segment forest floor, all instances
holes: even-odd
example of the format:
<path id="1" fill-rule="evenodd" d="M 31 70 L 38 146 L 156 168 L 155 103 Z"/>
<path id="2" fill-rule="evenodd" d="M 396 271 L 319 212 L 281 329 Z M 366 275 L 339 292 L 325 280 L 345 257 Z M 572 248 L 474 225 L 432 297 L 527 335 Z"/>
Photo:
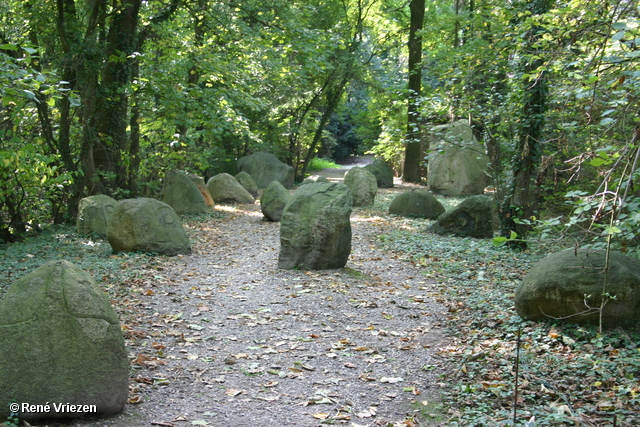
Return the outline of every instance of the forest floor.
<path id="1" fill-rule="evenodd" d="M 123 427 L 151 426 L 282 427 L 341 425 L 350 427 L 401 426 L 485 426 L 512 425 L 517 335 L 521 335 L 521 363 L 517 420 L 519 425 L 633 426 L 640 422 L 640 331 L 611 331 L 601 337 L 594 329 L 523 321 L 513 311 L 514 290 L 531 265 L 560 244 L 533 243 L 525 254 L 494 247 L 490 240 L 431 235 L 424 232 L 430 221 L 389 216 L 388 203 L 399 193 L 417 186 L 398 183 L 394 189 L 380 189 L 373 207 L 354 208 L 352 215 L 352 252 L 345 269 L 307 271 L 278 269 L 279 224 L 263 220 L 259 205 L 217 205 L 212 214 L 183 219 L 192 244 L 191 256 L 161 257 L 142 254 L 112 254 L 106 239 L 86 239 L 67 229 L 40 236 L 27 245 L 12 245 L 0 251 L 0 293 L 10 282 L 53 256 L 66 258 L 90 272 L 107 291 L 123 325 L 132 370 L 129 401 L 123 414 L 103 419 L 84 419 L 66 422 L 35 422 L 32 426 Z M 346 169 L 321 171 L 333 181 L 340 181 Z M 449 210 L 461 199 L 439 198 Z"/>

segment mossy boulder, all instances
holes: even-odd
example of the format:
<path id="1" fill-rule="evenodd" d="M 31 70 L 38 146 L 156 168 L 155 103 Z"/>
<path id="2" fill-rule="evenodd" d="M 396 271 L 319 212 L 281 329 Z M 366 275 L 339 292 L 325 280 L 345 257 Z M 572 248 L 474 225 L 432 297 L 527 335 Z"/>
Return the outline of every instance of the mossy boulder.
<path id="1" fill-rule="evenodd" d="M 285 207 L 291 199 L 289 192 L 279 181 L 273 181 L 264 191 L 260 200 L 261 211 L 266 218 L 271 221 L 280 221 Z"/>
<path id="2" fill-rule="evenodd" d="M 215 201 L 218 203 L 233 203 L 250 204 L 254 203 L 255 199 L 232 175 L 225 173 L 221 173 L 210 178 L 207 183 L 207 188 Z"/>
<path id="3" fill-rule="evenodd" d="M 351 252 L 351 233 L 350 216 L 352 209 L 352 198 L 350 190 L 344 184 L 328 183 L 317 183 L 302 186 L 298 188 L 285 208 L 282 215 L 280 230 L 280 250 L 278 264 L 278 268 L 289 269 L 297 267 L 307 270 L 318 270 L 344 267 Z"/>
<path id="4" fill-rule="evenodd" d="M 107 229 L 107 225 L 115 209 L 117 202 L 115 199 L 105 195 L 95 195 L 81 199 L 78 206 L 78 213 L 76 223 L 78 233 L 83 234 L 95 233 L 105 235 Z"/>
<path id="5" fill-rule="evenodd" d="M 379 188 L 390 188 L 394 187 L 394 171 L 387 163 L 380 159 L 375 159 L 373 162 L 365 166 L 364 169 L 369 170 L 376 178 L 377 184 Z"/>
<path id="6" fill-rule="evenodd" d="M 196 186 L 202 195 L 206 206 L 212 207 L 216 204 L 213 199 L 206 186 L 206 184 L 203 178 L 195 174 L 186 174 L 192 181 Z"/>
<path id="7" fill-rule="evenodd" d="M 152 198 L 125 199 L 118 203 L 107 228 L 107 239 L 115 252 L 133 252 L 140 251 L 172 256 L 179 254 L 187 254 L 191 252 L 189 239 L 176 212 L 168 204 Z"/>
<path id="8" fill-rule="evenodd" d="M 429 192 L 425 190 L 412 190 L 400 194 L 394 198 L 389 207 L 389 213 L 392 214 L 408 217 L 435 219 L 446 211 L 439 201 Z"/>
<path id="9" fill-rule="evenodd" d="M 177 214 L 197 214 L 207 212 L 209 209 L 201 192 L 197 187 L 193 180 L 185 173 L 180 171 L 173 170 L 166 173 L 160 198 L 162 202 L 166 203 L 174 209 Z"/>
<path id="10" fill-rule="evenodd" d="M 436 126 L 433 131 L 434 137 L 430 143 L 431 153 L 429 157 L 427 174 L 428 190 L 448 196 L 456 196 L 479 195 L 483 193 L 489 179 L 488 171 L 489 161 L 485 148 L 475 138 L 472 130 L 467 121 L 461 120 L 448 125 Z"/>
<path id="11" fill-rule="evenodd" d="M 289 189 L 293 187 L 294 181 L 294 168 L 280 161 L 274 154 L 263 152 L 258 152 L 238 159 L 238 169 L 241 173 L 243 171 L 252 176 L 259 189 L 264 189 L 274 180 L 280 182 L 285 188 Z"/>
<path id="12" fill-rule="evenodd" d="M 546 320 L 557 319 L 570 323 L 589 323 L 596 324 L 600 321 L 598 308 L 602 305 L 603 292 L 612 297 L 606 299 L 602 314 L 603 324 L 607 326 L 636 325 L 640 322 L 640 260 L 625 255 L 619 252 L 610 251 L 608 261 L 608 269 L 605 270 L 606 250 L 568 249 L 549 255 L 534 265 L 516 290 L 515 301 L 516 310 L 521 317 L 533 320 Z"/>
<path id="13" fill-rule="evenodd" d="M 371 205 L 374 203 L 378 188 L 376 177 L 371 172 L 364 168 L 358 167 L 354 167 L 345 174 L 344 183 L 351 191 L 353 199 L 353 206 L 366 206 Z"/>
<path id="14" fill-rule="evenodd" d="M 492 238 L 494 229 L 493 222 L 493 205 L 492 198 L 482 195 L 468 197 L 455 208 L 440 215 L 435 223 L 428 227 L 427 231 L 443 235 L 448 234 L 481 238 Z"/>
<path id="15" fill-rule="evenodd" d="M 103 291 L 88 274 L 69 262 L 58 260 L 49 262 L 14 282 L 0 302 L 0 419 L 5 419 L 9 414 L 8 404 L 12 401 L 34 405 L 49 405 L 49 412 L 28 412 L 19 414 L 21 419 L 56 418 L 79 417 L 83 413 L 56 412 L 53 404 L 94 405 L 86 415 L 95 416 L 107 416 L 121 412 L 127 402 L 129 369 L 122 331 L 116 314 Z"/>
<path id="16" fill-rule="evenodd" d="M 255 199 L 258 195 L 258 187 L 254 179 L 248 173 L 243 171 L 238 173 L 235 178 L 241 186 L 243 186 Z"/>

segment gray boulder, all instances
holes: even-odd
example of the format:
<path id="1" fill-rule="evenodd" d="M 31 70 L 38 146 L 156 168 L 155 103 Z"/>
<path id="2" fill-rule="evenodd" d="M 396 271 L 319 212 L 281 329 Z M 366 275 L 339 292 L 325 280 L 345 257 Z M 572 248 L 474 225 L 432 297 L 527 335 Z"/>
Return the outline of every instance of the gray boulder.
<path id="1" fill-rule="evenodd" d="M 235 179 L 255 198 L 257 197 L 258 193 L 258 187 L 255 181 L 252 176 L 245 172 L 241 172 L 235 175 Z"/>
<path id="2" fill-rule="evenodd" d="M 328 183 L 330 182 L 328 178 L 323 176 L 316 176 L 314 177 L 308 177 L 302 181 L 303 182 L 299 185 L 304 185 L 316 183 Z"/>
<path id="3" fill-rule="evenodd" d="M 352 209 L 352 197 L 348 187 L 342 184 L 330 183 L 318 183 L 301 186 L 294 194 L 292 198 L 283 211 L 280 228 L 280 248 L 278 268 L 289 269 L 297 267 L 307 270 L 315 270 L 335 268 L 341 268 L 345 266 L 351 251 L 351 233 L 350 216 Z"/>
<path id="4" fill-rule="evenodd" d="M 238 169 L 247 173 L 252 176 L 259 189 L 265 188 L 274 180 L 280 182 L 285 188 L 289 189 L 293 187 L 294 183 L 294 168 L 282 162 L 274 154 L 263 152 L 258 152 L 238 159 Z"/>
<path id="5" fill-rule="evenodd" d="M 76 266 L 64 260 L 56 260 L 47 263 L 16 281 L 9 289 L 0 304 L 0 419 L 6 419 L 9 414 L 8 403 L 13 401 L 33 405 L 49 405 L 50 411 L 21 412 L 20 419 L 57 418 L 112 415 L 122 411 L 127 401 L 129 368 L 122 331 L 116 314 L 103 291 L 89 275 Z M 85 414 L 60 410 L 54 404 L 91 405 Z"/>
<path id="6" fill-rule="evenodd" d="M 192 179 L 184 172 L 174 170 L 168 172 L 165 176 L 163 188 L 159 199 L 170 206 L 179 214 L 197 214 L 207 212 L 209 209 L 202 194 Z"/>
<path id="7" fill-rule="evenodd" d="M 179 254 L 187 254 L 191 252 L 189 239 L 175 211 L 167 204 L 155 199 L 147 198 L 122 200 L 118 203 L 107 228 L 107 239 L 115 252 L 133 252 L 137 251 L 152 252 L 171 256 Z"/>
<path id="8" fill-rule="evenodd" d="M 211 207 L 215 205 L 214 201 L 206 186 L 205 182 L 203 178 L 195 174 L 186 174 L 196 186 L 200 192 L 203 197 L 206 206 Z"/>
<path id="9" fill-rule="evenodd" d="M 494 229 L 493 224 L 493 204 L 491 198 L 481 195 L 468 197 L 455 208 L 440 215 L 435 223 L 428 227 L 427 231 L 443 235 L 448 234 L 481 238 L 492 238 Z"/>
<path id="10" fill-rule="evenodd" d="M 381 188 L 390 188 L 394 187 L 394 174 L 393 169 L 389 167 L 387 163 L 380 159 L 375 159 L 373 162 L 365 166 L 364 168 L 374 174 L 376 178 L 378 187 Z"/>
<path id="11" fill-rule="evenodd" d="M 428 190 L 450 196 L 462 196 L 483 194 L 485 188 L 489 180 L 488 170 L 489 160 L 484 146 L 475 139 L 471 128 L 464 119 L 448 125 L 434 127 L 434 139 L 430 142 L 431 152 L 429 158 L 427 170 Z"/>
<path id="12" fill-rule="evenodd" d="M 394 198 L 389 207 L 389 213 L 392 214 L 408 217 L 435 219 L 440 215 L 446 211 L 442 205 L 432 194 L 425 190 L 412 190 L 400 194 Z"/>
<path id="13" fill-rule="evenodd" d="M 207 188 L 214 200 L 218 203 L 239 203 L 252 204 L 255 200 L 253 196 L 231 175 L 227 173 L 221 173 L 210 178 L 207 183 Z"/>
<path id="14" fill-rule="evenodd" d="M 358 167 L 354 167 L 347 172 L 344 178 L 344 183 L 351 191 L 353 199 L 353 206 L 365 206 L 373 204 L 377 193 L 378 187 L 375 175 L 366 169 Z"/>
<path id="15" fill-rule="evenodd" d="M 260 200 L 261 211 L 266 218 L 272 221 L 281 221 L 282 213 L 287 203 L 291 200 L 291 196 L 281 183 L 277 181 L 273 181 L 264 191 Z"/>
<path id="16" fill-rule="evenodd" d="M 96 234 L 106 235 L 107 225 L 109 220 L 115 208 L 117 201 L 109 196 L 103 195 L 95 195 L 81 199 L 78 206 L 78 212 L 76 224 L 78 233 L 83 234 L 98 233 Z"/>
<path id="17" fill-rule="evenodd" d="M 599 323 L 599 313 L 596 309 L 601 306 L 603 291 L 615 299 L 608 300 L 603 310 L 603 324 L 607 326 L 628 325 L 637 325 L 640 320 L 640 260 L 612 251 L 609 255 L 609 268 L 605 275 L 605 262 L 606 250 L 568 249 L 549 255 L 534 265 L 516 290 L 515 303 L 516 310 L 521 317 L 533 320 L 541 320 L 559 318 L 568 323 Z"/>

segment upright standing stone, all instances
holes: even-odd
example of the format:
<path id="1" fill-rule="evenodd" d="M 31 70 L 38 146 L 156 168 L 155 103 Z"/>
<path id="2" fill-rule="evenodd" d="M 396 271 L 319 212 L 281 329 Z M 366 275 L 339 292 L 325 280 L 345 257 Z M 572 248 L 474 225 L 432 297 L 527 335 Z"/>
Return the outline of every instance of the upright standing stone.
<path id="1" fill-rule="evenodd" d="M 286 206 L 282 215 L 280 231 L 280 248 L 278 268 L 288 269 L 297 267 L 309 270 L 315 270 L 335 268 L 341 268 L 345 266 L 351 251 L 351 235 L 350 216 L 352 209 L 352 197 L 348 187 L 342 184 L 328 183 L 318 183 L 301 186 L 294 194 L 291 200 Z"/>
<path id="2" fill-rule="evenodd" d="M 371 205 L 374 203 L 378 188 L 376 177 L 371 172 L 364 168 L 358 167 L 354 167 L 345 174 L 344 183 L 351 191 L 353 199 L 353 206 L 366 206 Z"/>
<path id="3" fill-rule="evenodd" d="M 279 181 L 273 181 L 264 191 L 260 200 L 261 210 L 264 216 L 271 221 L 280 221 L 285 207 L 291 199 L 289 192 Z"/>
<path id="4" fill-rule="evenodd" d="M 107 239 L 115 252 L 133 252 L 137 251 L 152 252 L 171 256 L 179 254 L 187 254 L 191 252 L 189 239 L 176 212 L 167 204 L 155 199 L 147 198 L 125 199 L 118 203 L 107 229 Z"/>
<path id="5" fill-rule="evenodd" d="M 10 287 L 0 305 L 0 419 L 5 419 L 9 414 L 8 404 L 13 401 L 33 405 L 49 405 L 50 411 L 23 412 L 19 415 L 21 419 L 53 418 L 110 415 L 121 412 L 127 402 L 129 367 L 121 328 L 116 314 L 102 290 L 89 275 L 76 266 L 63 260 L 49 262 L 18 280 Z M 60 404 L 87 405 L 83 414 L 56 409 Z"/>
<path id="6" fill-rule="evenodd" d="M 464 119 L 451 124 L 439 126 L 434 129 L 434 140 L 430 143 L 431 151 L 428 164 L 428 190 L 448 196 L 482 195 L 489 179 L 488 171 L 489 159 L 485 152 L 485 147 L 475 139 L 471 128 Z"/>
<path id="7" fill-rule="evenodd" d="M 184 172 L 172 170 L 165 175 L 164 183 L 160 198 L 161 201 L 169 205 L 179 214 L 195 214 L 207 212 L 209 209 L 201 192 L 197 187 L 193 180 Z"/>
<path id="8" fill-rule="evenodd" d="M 117 203 L 115 199 L 105 195 L 95 195 L 81 199 L 78 208 L 78 213 L 76 222 L 78 233 L 85 234 L 95 233 L 105 235 L 106 233 L 108 221 L 109 221 Z"/>

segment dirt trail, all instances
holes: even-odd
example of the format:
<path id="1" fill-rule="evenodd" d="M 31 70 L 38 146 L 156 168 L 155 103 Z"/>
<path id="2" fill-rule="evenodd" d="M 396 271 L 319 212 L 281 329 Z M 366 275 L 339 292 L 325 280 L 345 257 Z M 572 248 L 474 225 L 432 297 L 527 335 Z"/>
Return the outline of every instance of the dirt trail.
<path id="1" fill-rule="evenodd" d="M 376 237 L 389 230 L 382 212 L 371 209 L 355 208 L 352 217 L 352 253 L 345 269 L 316 271 L 278 270 L 279 224 L 264 221 L 257 202 L 250 206 L 216 206 L 216 218 L 186 223 L 195 252 L 188 256 L 153 259 L 140 274 L 128 297 L 128 307 L 116 307 L 127 330 L 127 347 L 133 367 L 130 401 L 124 413 L 109 419 L 75 421 L 74 426 L 180 426 L 203 425 L 230 427 L 319 426 L 329 423 L 348 426 L 379 426 L 403 422 L 438 398 L 438 376 L 442 362 L 436 352 L 443 343 L 444 308 L 433 300 L 434 286 L 410 263 L 378 248 Z M 436 422 L 421 425 L 438 426 Z"/>

